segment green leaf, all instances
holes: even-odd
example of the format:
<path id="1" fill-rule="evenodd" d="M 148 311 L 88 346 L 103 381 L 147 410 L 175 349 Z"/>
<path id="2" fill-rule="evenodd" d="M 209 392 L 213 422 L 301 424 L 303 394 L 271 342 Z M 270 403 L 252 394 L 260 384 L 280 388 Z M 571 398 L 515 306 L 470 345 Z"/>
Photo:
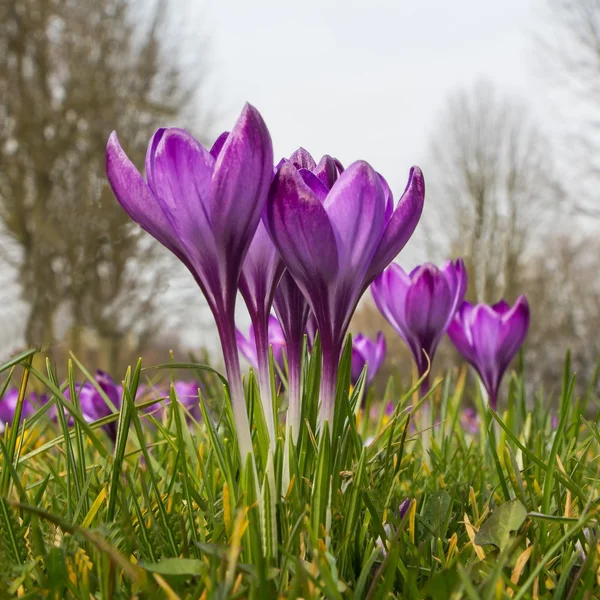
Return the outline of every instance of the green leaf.
<path id="1" fill-rule="evenodd" d="M 475 537 L 475 543 L 481 546 L 486 545 L 493 545 L 502 550 L 508 545 L 511 539 L 511 532 L 516 531 L 521 527 L 527 516 L 527 511 L 524 505 L 517 499 L 505 503 L 496 508 L 490 517 L 482 525 Z"/>
<path id="2" fill-rule="evenodd" d="M 174 558 L 168 558 L 156 563 L 141 563 L 138 565 L 146 570 L 160 575 L 173 576 L 197 576 L 202 574 L 206 567 L 204 563 L 198 559 Z"/>
<path id="3" fill-rule="evenodd" d="M 435 533 L 438 538 L 444 539 L 447 526 L 449 519 L 452 500 L 450 495 L 445 489 L 436 492 L 428 498 L 424 505 L 421 517 L 422 522 L 426 525 L 426 528 Z"/>

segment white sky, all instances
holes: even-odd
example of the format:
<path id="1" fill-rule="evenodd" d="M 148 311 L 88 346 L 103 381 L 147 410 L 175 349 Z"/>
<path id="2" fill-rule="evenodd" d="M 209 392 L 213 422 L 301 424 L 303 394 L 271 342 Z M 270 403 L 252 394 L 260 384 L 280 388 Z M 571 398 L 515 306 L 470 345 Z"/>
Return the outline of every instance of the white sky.
<path id="1" fill-rule="evenodd" d="M 402 191 L 410 165 L 420 163 L 438 113 L 449 93 L 484 77 L 527 99 L 534 95 L 539 81 L 533 81 L 532 35 L 539 22 L 535 8 L 544 0 L 417 0 L 344 0 L 304 0 L 300 2 L 265 0 L 228 0 L 211 3 L 199 16 L 209 37 L 210 65 L 214 86 L 221 105 L 223 128 L 230 127 L 246 99 L 260 110 L 272 134 L 276 157 L 289 154 L 301 144 L 317 157 L 325 153 L 337 156 L 344 163 L 364 158 L 387 178 L 395 192 Z"/>

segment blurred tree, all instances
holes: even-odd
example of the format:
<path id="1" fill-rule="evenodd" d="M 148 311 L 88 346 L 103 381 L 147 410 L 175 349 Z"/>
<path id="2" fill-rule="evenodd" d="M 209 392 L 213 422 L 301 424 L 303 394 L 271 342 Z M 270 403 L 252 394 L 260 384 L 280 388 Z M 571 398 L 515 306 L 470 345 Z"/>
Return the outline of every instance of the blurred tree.
<path id="1" fill-rule="evenodd" d="M 154 291 L 163 284 L 164 272 L 173 266 L 167 252 L 153 244 L 129 219 L 104 181 L 104 150 L 109 133 L 116 128 L 121 142 L 138 165 L 142 164 L 147 141 L 159 124 L 164 125 L 185 117 L 204 74 L 200 61 L 195 59 L 193 75 L 181 74 L 181 29 L 175 37 L 166 30 L 166 2 L 134 2 L 123 0 L 0 0 L 0 202 L 0 216 L 4 229 L 19 249 L 10 256 L 18 273 L 27 309 L 26 343 L 48 345 L 55 339 L 55 317 L 61 304 L 69 306 L 72 348 L 79 352 L 83 331 L 90 328 L 109 345 L 108 354 L 116 364 L 120 342 L 133 333 L 142 343 L 157 331 Z"/>
<path id="2" fill-rule="evenodd" d="M 600 92 L 600 0 L 547 0 L 544 11 L 539 12 L 543 24 L 539 29 L 536 39 L 543 76 L 550 81 L 558 100 L 557 110 L 562 142 L 557 148 L 562 151 L 562 180 L 568 180 L 568 187 L 571 192 L 569 200 L 575 213 L 600 218 L 600 198 L 598 192 L 600 181 L 600 110 L 597 105 Z M 563 119 L 565 105 L 568 109 L 568 119 Z"/>
<path id="3" fill-rule="evenodd" d="M 467 264 L 470 276 L 469 298 L 492 303 L 502 296 L 512 299 L 520 292 L 520 275 L 526 251 L 532 240 L 532 231 L 540 227 L 556 205 L 557 199 L 556 189 L 551 180 L 552 166 L 548 144 L 540 130 L 531 122 L 525 109 L 516 102 L 502 96 L 488 83 L 480 82 L 471 89 L 462 91 L 450 97 L 432 138 L 427 184 L 428 208 L 425 215 L 425 226 L 428 231 L 430 254 L 439 258 L 462 256 Z"/>

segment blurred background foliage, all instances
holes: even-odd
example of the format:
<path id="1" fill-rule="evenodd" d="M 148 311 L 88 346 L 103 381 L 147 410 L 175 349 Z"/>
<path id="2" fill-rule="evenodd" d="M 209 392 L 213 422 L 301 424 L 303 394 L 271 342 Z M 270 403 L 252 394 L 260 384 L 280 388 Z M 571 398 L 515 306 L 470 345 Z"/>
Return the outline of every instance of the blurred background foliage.
<path id="1" fill-rule="evenodd" d="M 180 3 L 127 0 L 0 0 L 0 277 L 0 323 L 4 336 L 3 359 L 19 347 L 39 345 L 56 361 L 71 350 L 85 363 L 118 374 L 140 354 L 147 363 L 165 361 L 171 348 L 180 355 L 215 345 L 209 328 L 190 346 L 181 334 L 203 305 L 190 277 L 170 254 L 129 222 L 104 181 L 104 148 L 110 132 L 117 129 L 122 145 L 141 168 L 148 139 L 159 125 L 181 125 L 208 143 L 217 135 L 214 125 L 219 93 L 209 103 L 198 101 L 212 67 L 206 55 L 210 37 L 199 24 L 184 28 L 188 16 Z M 532 43 L 547 80 L 562 87 L 576 109 L 564 115 L 569 131 L 559 142 L 548 138 L 525 100 L 488 81 L 476 81 L 451 94 L 437 118 L 426 155 L 414 158 L 424 169 L 427 185 L 427 210 L 420 228 L 426 259 L 439 263 L 450 257 L 464 256 L 470 272 L 469 300 L 491 302 L 525 293 L 532 307 L 532 327 L 527 345 L 528 380 L 549 390 L 558 389 L 565 346 L 570 346 L 581 386 L 591 382 L 600 350 L 596 329 L 600 326 L 600 276 L 597 269 L 599 204 L 597 199 L 600 170 L 600 105 L 600 0 L 545 0 L 544 34 L 532 34 Z M 367 293 L 353 322 L 353 331 L 373 336 L 382 329 L 388 340 L 388 358 L 377 379 L 380 390 L 391 373 L 409 377 L 412 362 L 401 340 L 382 319 Z M 457 362 L 449 344 L 443 343 L 436 366 L 441 370 Z"/>

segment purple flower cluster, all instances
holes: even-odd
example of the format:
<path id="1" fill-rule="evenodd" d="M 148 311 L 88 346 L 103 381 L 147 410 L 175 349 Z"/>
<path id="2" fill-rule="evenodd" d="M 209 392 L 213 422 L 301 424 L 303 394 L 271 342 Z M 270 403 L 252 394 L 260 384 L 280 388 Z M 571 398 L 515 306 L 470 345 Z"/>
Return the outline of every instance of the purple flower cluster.
<path id="1" fill-rule="evenodd" d="M 271 137 L 259 112 L 247 103 L 232 131 L 222 134 L 208 150 L 183 129 L 159 129 L 148 143 L 144 178 L 127 157 L 113 132 L 108 141 L 106 163 L 108 179 L 117 198 L 130 217 L 184 262 L 202 290 L 215 319 L 222 347 L 241 458 L 253 453 L 238 352 L 238 348 L 257 370 L 262 407 L 273 448 L 277 437 L 276 391 L 270 388 L 269 347 L 282 372 L 286 356 L 289 403 L 287 425 L 295 440 L 300 429 L 302 352 L 305 335 L 310 343 L 318 329 L 322 351 L 319 422 L 322 430 L 326 423 L 332 424 L 339 361 L 349 323 L 360 299 L 371 283 L 377 305 L 410 347 L 421 375 L 425 376 L 442 336 L 451 327 L 453 340 L 457 340 L 456 327 L 464 328 L 464 343 L 459 347 L 494 392 L 502 374 L 524 335 L 505 340 L 499 328 L 485 348 L 472 340 L 483 317 L 472 320 L 461 307 L 466 289 L 466 273 L 462 261 L 449 262 L 440 269 L 426 264 L 407 274 L 395 264 L 385 271 L 406 244 L 418 224 L 423 208 L 425 186 L 420 168 L 412 167 L 405 190 L 396 204 L 387 181 L 365 161 L 357 161 L 344 168 L 338 160 L 325 154 L 318 162 L 302 147 L 274 167 Z M 358 335 L 353 346 L 352 377 L 355 382 L 366 364 L 369 383 L 383 360 L 386 345 L 381 335 L 375 343 Z M 248 339 L 235 330 L 234 314 L 238 290 L 247 305 L 252 323 Z M 465 317 L 451 325 L 457 311 Z M 270 313 L 274 308 L 278 321 Z"/>
<path id="2" fill-rule="evenodd" d="M 87 422 L 91 423 L 113 414 L 113 408 L 118 411 L 121 406 L 123 391 L 122 386 L 116 383 L 108 373 L 98 370 L 94 378 L 96 386 L 90 381 L 75 384 L 75 391 L 82 415 Z M 198 382 L 190 381 L 175 381 L 173 385 L 177 399 L 194 419 L 199 420 L 201 417 L 198 392 L 199 386 Z M 161 386 L 155 387 L 140 385 L 137 390 L 136 397 L 136 403 L 147 403 L 153 400 L 147 411 L 158 417 L 164 410 L 169 394 L 168 387 Z M 17 404 L 18 392 L 17 388 L 9 388 L 0 399 L 0 434 L 13 420 Z M 50 401 L 50 397 L 44 394 L 40 395 L 33 391 L 24 398 L 21 415 L 21 419 L 28 418 L 44 405 Z M 105 429 L 110 437 L 115 438 L 117 425 L 116 421 L 106 425 Z M 56 405 L 52 405 L 46 414 L 56 422 L 57 416 Z M 71 402 L 69 387 L 64 390 L 64 397 Z M 73 421 L 71 416 L 67 422 L 72 425 Z M 102 390 L 101 394 L 98 388 Z"/>

